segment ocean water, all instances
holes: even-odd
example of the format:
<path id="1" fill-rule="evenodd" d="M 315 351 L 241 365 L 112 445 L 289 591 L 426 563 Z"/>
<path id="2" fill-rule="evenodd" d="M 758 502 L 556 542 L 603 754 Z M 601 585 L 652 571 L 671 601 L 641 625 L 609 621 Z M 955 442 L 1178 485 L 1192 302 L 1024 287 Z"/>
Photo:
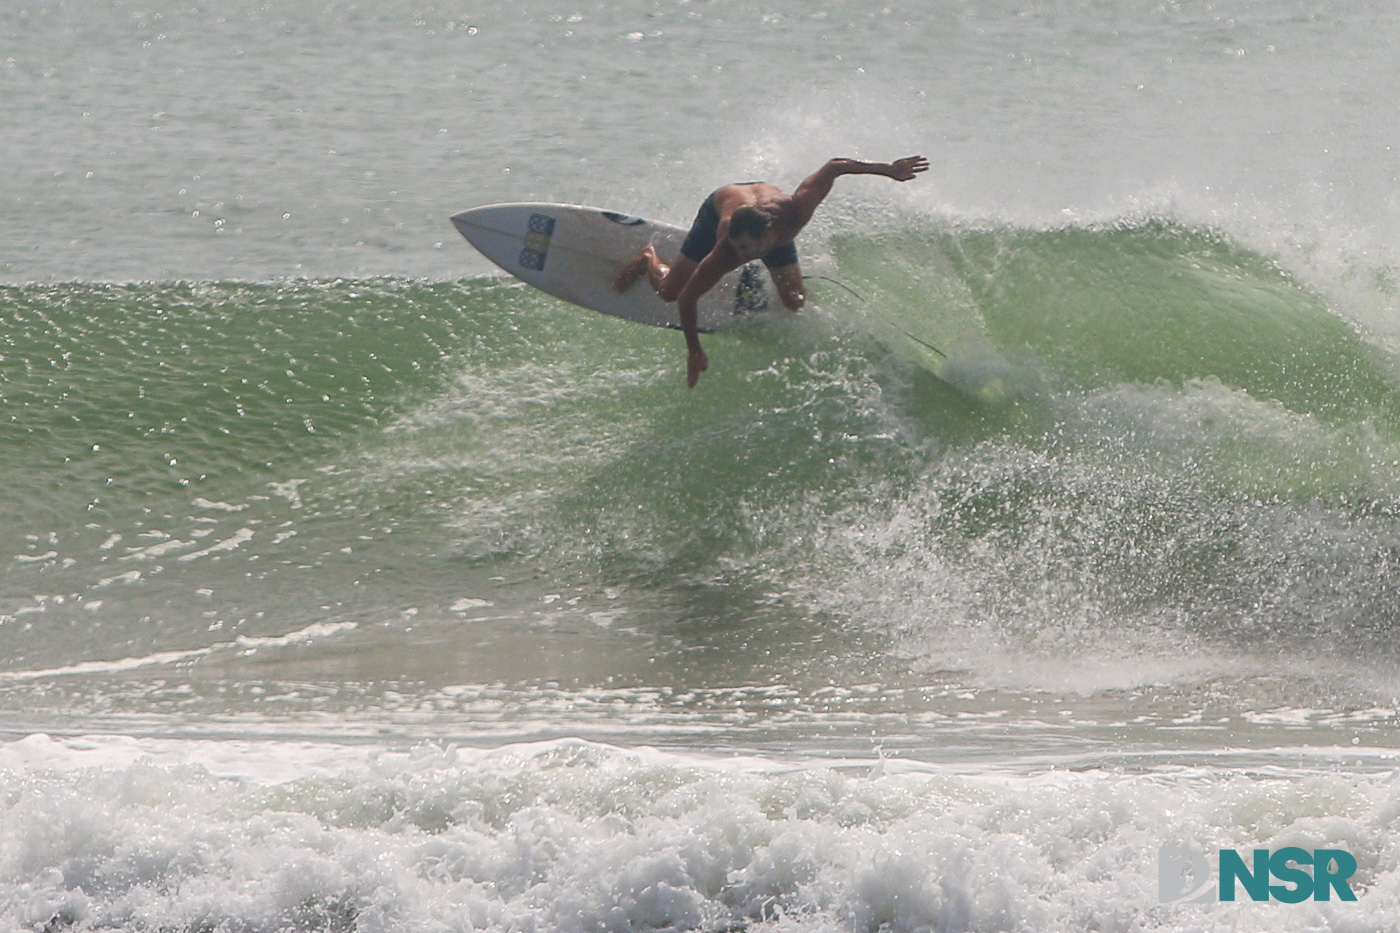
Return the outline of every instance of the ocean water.
<path id="1" fill-rule="evenodd" d="M 5 2 L 0 13 L 0 928 L 17 930 L 276 931 L 1395 931 L 1400 916 L 1400 155 L 1393 108 L 1400 12 L 1384 2 L 965 2 L 881 7 L 821 0 L 603 0 L 599 2 Z M 799 242 L 812 293 L 803 315 L 706 339 L 712 370 L 688 392 L 680 335 L 599 317 L 529 290 L 490 267 L 450 227 L 452 212 L 497 200 L 569 200 L 683 224 L 714 186 L 759 177 L 790 187 L 833 155 L 886 160 L 918 151 L 933 168 L 914 182 L 845 178 Z M 1357 858 L 1356 902 L 1162 903 L 1158 850 L 1279 849 L 1343 848 Z"/>

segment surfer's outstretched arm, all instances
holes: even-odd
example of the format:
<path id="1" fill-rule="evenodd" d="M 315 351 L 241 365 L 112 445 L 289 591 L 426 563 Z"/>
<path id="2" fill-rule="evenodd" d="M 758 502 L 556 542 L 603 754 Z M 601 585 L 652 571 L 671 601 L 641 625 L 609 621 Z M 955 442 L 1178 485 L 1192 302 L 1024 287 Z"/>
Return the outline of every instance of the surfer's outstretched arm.
<path id="1" fill-rule="evenodd" d="M 875 174 L 887 176 L 897 181 L 908 181 L 929 168 L 928 160 L 921 156 L 910 156 L 888 163 L 874 162 L 845 158 L 835 158 L 828 161 L 823 167 L 803 181 L 793 194 L 792 199 L 799 212 L 799 219 L 802 226 L 809 222 L 816 209 L 829 193 L 836 178 L 850 174 Z"/>

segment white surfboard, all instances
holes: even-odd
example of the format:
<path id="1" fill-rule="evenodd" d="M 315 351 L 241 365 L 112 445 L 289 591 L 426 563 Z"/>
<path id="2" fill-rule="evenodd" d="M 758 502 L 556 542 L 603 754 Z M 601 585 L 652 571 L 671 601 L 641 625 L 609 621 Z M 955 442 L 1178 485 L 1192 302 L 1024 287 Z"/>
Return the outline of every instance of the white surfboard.
<path id="1" fill-rule="evenodd" d="M 452 222 L 467 241 L 498 266 L 532 286 L 567 301 L 598 312 L 649 325 L 679 329 L 677 305 L 661 301 L 644 276 L 622 294 L 613 286 L 620 268 L 650 242 L 665 262 L 677 257 L 686 229 L 592 207 L 546 203 L 505 203 L 474 208 L 451 216 Z M 756 262 L 729 274 L 699 301 L 698 324 L 701 331 L 715 331 L 752 318 L 768 306 L 767 279 Z"/>

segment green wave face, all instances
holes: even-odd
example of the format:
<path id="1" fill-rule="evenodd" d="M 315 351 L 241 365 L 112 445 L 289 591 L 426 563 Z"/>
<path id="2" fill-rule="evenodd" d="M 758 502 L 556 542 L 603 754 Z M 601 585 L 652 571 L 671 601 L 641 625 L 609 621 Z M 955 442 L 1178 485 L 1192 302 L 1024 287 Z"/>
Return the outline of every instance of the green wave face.
<path id="1" fill-rule="evenodd" d="M 1128 229 L 925 231 L 831 241 L 834 285 L 813 282 L 811 309 L 800 320 L 706 338 L 713 366 L 697 391 L 685 389 L 680 336 L 587 313 L 499 278 L 440 285 L 399 281 L 21 286 L 0 290 L 1 528 L 10 548 L 0 589 L 0 647 L 16 671 L 67 659 L 138 656 L 348 620 L 393 628 L 404 617 L 456 619 L 452 606 L 546 599 L 563 584 L 633 594 L 635 624 L 659 637 L 731 636 L 748 651 L 800 629 L 817 657 L 871 634 L 925 664 L 979 669 L 988 656 L 1216 655 L 1223 650 L 1392 658 L 1400 540 L 1393 361 L 1270 263 L 1215 236 L 1153 224 Z M 432 666 L 431 650 L 394 663 Z"/>
<path id="2" fill-rule="evenodd" d="M 1395 427 L 1397 403 L 1392 363 L 1320 299 L 1267 260 L 1214 234 L 1158 223 L 1137 226 L 1041 231 L 989 229 L 840 241 L 834 247 L 844 275 L 882 295 L 892 317 L 919 334 L 955 346 L 988 344 L 1001 354 L 1042 363 L 1058 381 L 1096 390 L 1113 385 L 1212 380 L 1291 410 L 1337 423 L 1375 418 Z"/>

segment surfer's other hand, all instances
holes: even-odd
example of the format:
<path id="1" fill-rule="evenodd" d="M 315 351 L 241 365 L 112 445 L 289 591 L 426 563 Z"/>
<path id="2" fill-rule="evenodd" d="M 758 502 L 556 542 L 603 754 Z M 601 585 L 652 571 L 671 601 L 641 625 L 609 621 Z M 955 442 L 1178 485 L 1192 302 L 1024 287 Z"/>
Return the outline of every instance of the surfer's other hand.
<path id="1" fill-rule="evenodd" d="M 694 388 L 698 382 L 700 375 L 708 369 L 708 358 L 703 350 L 698 349 L 689 353 L 687 383 L 689 388 Z"/>

